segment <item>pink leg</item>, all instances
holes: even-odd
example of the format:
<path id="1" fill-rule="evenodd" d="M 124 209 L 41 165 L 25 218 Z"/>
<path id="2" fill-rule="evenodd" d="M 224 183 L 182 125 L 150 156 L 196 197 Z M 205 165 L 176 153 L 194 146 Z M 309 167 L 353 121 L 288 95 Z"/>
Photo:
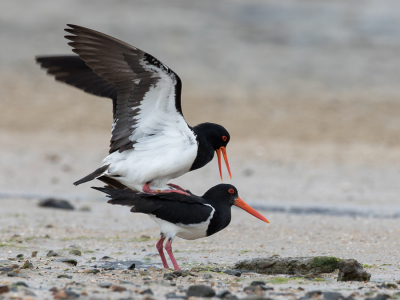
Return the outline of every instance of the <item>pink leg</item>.
<path id="1" fill-rule="evenodd" d="M 177 185 L 173 184 L 166 184 L 169 186 L 177 189 L 182 191 L 186 192 L 186 190 Z"/>
<path id="2" fill-rule="evenodd" d="M 163 252 L 163 243 L 165 239 L 165 238 L 162 234 L 161 237 L 159 241 L 157 242 L 156 247 L 158 251 L 162 261 L 164 269 L 165 268 L 169 268 L 168 264 L 167 263 L 166 259 Z"/>
<path id="3" fill-rule="evenodd" d="M 149 187 L 151 183 L 152 182 L 148 182 L 142 187 L 143 192 L 150 194 L 167 193 L 176 193 L 186 195 L 188 196 L 189 194 L 183 191 L 179 190 L 154 190 Z"/>
<path id="4" fill-rule="evenodd" d="M 172 240 L 168 240 L 165 245 L 165 248 L 173 264 L 175 270 L 180 270 L 180 269 L 174 257 L 172 252 L 172 248 L 171 243 L 172 245 Z"/>

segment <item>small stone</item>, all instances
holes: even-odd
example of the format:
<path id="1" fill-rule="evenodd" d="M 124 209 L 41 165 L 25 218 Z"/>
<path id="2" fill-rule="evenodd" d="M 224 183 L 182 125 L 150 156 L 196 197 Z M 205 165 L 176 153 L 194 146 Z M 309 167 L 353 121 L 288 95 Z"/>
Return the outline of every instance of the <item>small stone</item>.
<path id="1" fill-rule="evenodd" d="M 91 212 L 91 207 L 87 206 L 84 206 L 79 209 L 79 210 L 83 212 Z"/>
<path id="2" fill-rule="evenodd" d="M 234 276 L 239 277 L 240 277 L 242 273 L 241 272 L 237 270 L 233 270 L 227 269 L 228 270 L 224 270 L 223 273 Z"/>
<path id="3" fill-rule="evenodd" d="M 77 261 L 77 260 L 69 258 L 63 258 L 55 260 L 57 262 L 61 262 L 71 264 L 75 266 L 76 266 L 78 262 Z"/>
<path id="4" fill-rule="evenodd" d="M 243 291 L 248 294 L 259 294 L 263 295 L 262 290 L 260 286 L 248 286 L 244 288 Z"/>
<path id="5" fill-rule="evenodd" d="M 47 254 L 47 255 L 45 256 L 50 257 L 58 256 L 58 253 L 57 253 L 52 250 L 50 250 Z"/>
<path id="6" fill-rule="evenodd" d="M 249 285 L 254 286 L 258 286 L 265 285 L 265 282 L 263 281 L 254 281 Z"/>
<path id="7" fill-rule="evenodd" d="M 216 295 L 215 291 L 210 287 L 203 285 L 194 285 L 190 286 L 187 292 L 187 294 L 190 298 L 192 296 L 199 297 L 212 297 Z"/>
<path id="8" fill-rule="evenodd" d="M 33 251 L 31 255 L 32 259 L 33 258 L 37 257 L 38 251 Z"/>
<path id="9" fill-rule="evenodd" d="M 371 275 L 365 271 L 361 264 L 356 260 L 354 259 L 347 259 L 338 262 L 338 266 L 339 270 L 337 281 L 369 281 L 371 277 Z"/>
<path id="10" fill-rule="evenodd" d="M 33 264 L 28 260 L 26 260 L 22 267 L 22 269 L 30 269 L 34 268 Z"/>
<path id="11" fill-rule="evenodd" d="M 115 258 L 113 258 L 108 256 L 104 256 L 99 260 L 111 260 Z"/>
<path id="12" fill-rule="evenodd" d="M 232 295 L 230 291 L 226 290 L 225 290 L 221 291 L 221 292 L 217 294 L 217 297 L 221 299 L 227 299 L 232 300 L 239 299 L 236 296 Z"/>
<path id="13" fill-rule="evenodd" d="M 326 300 L 341 300 L 346 298 L 340 293 L 336 292 L 335 292 L 324 292 L 323 295 L 323 299 Z"/>
<path id="14" fill-rule="evenodd" d="M 306 293 L 305 297 L 308 298 L 318 297 L 318 296 L 322 295 L 322 292 L 317 290 L 318 291 L 311 291 L 307 293 Z"/>
<path id="15" fill-rule="evenodd" d="M 7 285 L 0 285 L 0 294 L 7 293 L 10 291 L 9 286 Z"/>
<path id="16" fill-rule="evenodd" d="M 202 277 L 205 279 L 210 279 L 214 277 L 210 274 L 206 274 Z"/>
<path id="17" fill-rule="evenodd" d="M 0 267 L 0 271 L 5 272 L 12 272 L 14 269 L 15 268 L 9 267 Z"/>
<path id="18" fill-rule="evenodd" d="M 70 249 L 69 254 L 73 255 L 80 256 L 82 255 L 81 251 L 74 249 L 72 250 L 71 251 Z"/>
<path id="19" fill-rule="evenodd" d="M 143 295 L 145 294 L 154 295 L 151 289 L 147 289 L 142 291 L 139 293 Z"/>
<path id="20" fill-rule="evenodd" d="M 12 264 L 10 267 L 14 269 L 18 269 L 19 267 L 19 265 L 17 264 Z"/>
<path id="21" fill-rule="evenodd" d="M 28 286 L 25 282 L 19 281 L 14 283 L 13 282 L 12 286 L 21 286 L 28 287 Z"/>
<path id="22" fill-rule="evenodd" d="M 85 270 L 84 273 L 92 274 L 96 274 L 100 272 L 100 270 L 96 269 L 92 269 L 88 270 Z"/>
<path id="23" fill-rule="evenodd" d="M 24 258 L 24 254 L 19 254 L 15 257 L 18 259 L 23 259 Z"/>
<path id="24" fill-rule="evenodd" d="M 39 206 L 42 207 L 47 207 L 60 209 L 69 210 L 74 210 L 74 208 L 68 201 L 60 199 L 51 198 L 47 198 L 39 202 Z"/>
<path id="25" fill-rule="evenodd" d="M 111 291 L 118 292 L 126 291 L 126 288 L 122 286 L 116 285 L 111 285 L 109 288 Z"/>
<path id="26" fill-rule="evenodd" d="M 64 274 L 60 274 L 62 275 L 58 275 L 57 278 L 61 278 L 72 279 L 72 276 Z"/>
<path id="27" fill-rule="evenodd" d="M 165 273 L 163 276 L 164 279 L 167 280 L 172 280 L 176 278 L 177 277 L 171 274 Z"/>
<path id="28" fill-rule="evenodd" d="M 132 263 L 128 268 L 128 270 L 134 270 L 136 265 L 134 264 L 136 263 Z"/>
<path id="29" fill-rule="evenodd" d="M 102 288 L 110 288 L 113 284 L 110 282 L 103 282 L 98 285 L 98 286 Z"/>

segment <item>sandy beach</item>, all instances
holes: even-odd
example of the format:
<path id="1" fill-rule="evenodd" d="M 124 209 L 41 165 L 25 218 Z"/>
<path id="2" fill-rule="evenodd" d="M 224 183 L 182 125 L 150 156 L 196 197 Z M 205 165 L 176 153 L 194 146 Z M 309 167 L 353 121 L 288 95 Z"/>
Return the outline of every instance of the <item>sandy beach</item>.
<path id="1" fill-rule="evenodd" d="M 239 299 L 382 299 L 400 297 L 400 107 L 398 83 L 400 76 L 400 27 L 397 1 L 336 1 L 332 2 L 302 1 L 207 1 L 182 3 L 178 1 L 93 2 L 40 0 L 33 8 L 29 1 L 1 3 L 0 24 L 5 30 L 0 35 L 0 228 L 0 299 L 186 299 L 189 286 L 206 285 L 216 292 L 215 299 L 222 299 L 226 290 Z M 63 34 L 65 23 L 74 23 L 108 33 L 153 54 L 177 72 L 183 81 L 182 105 L 186 121 L 192 126 L 205 121 L 223 124 L 232 136 L 227 149 L 233 180 L 229 180 L 227 171 L 223 170 L 224 182 L 236 185 L 241 198 L 259 210 L 271 223 L 265 224 L 235 207 L 230 227 L 208 238 L 191 241 L 176 238 L 172 246 L 178 262 L 190 275 L 167 279 L 172 270 L 164 270 L 155 247 L 159 234 L 157 226 L 148 216 L 130 213 L 128 208 L 110 205 L 101 193 L 89 187 L 103 185 L 95 181 L 76 187 L 71 184 L 96 169 L 108 152 L 112 117 L 110 100 L 93 96 L 56 82 L 34 63 L 34 55 L 71 53 Z M 311 278 L 241 272 L 240 277 L 219 272 L 233 267 L 239 260 L 270 256 L 283 257 L 333 256 L 342 259 L 357 259 L 371 275 L 371 282 L 337 282 L 338 271 Z M 220 182 L 216 158 L 207 165 L 172 181 L 200 195 Z M 39 202 L 49 197 L 67 200 L 76 209 L 66 210 L 38 207 Z M 255 291 L 247 288 L 254 281 L 263 281 L 268 289 Z M 76 265 L 59 261 L 64 258 L 75 259 Z M 134 260 L 138 267 L 131 271 L 126 266 Z M 27 260 L 32 264 L 32 268 L 22 268 Z M 52 249 L 58 256 L 47 257 Z M 75 249 L 82 255 L 70 254 Z"/>

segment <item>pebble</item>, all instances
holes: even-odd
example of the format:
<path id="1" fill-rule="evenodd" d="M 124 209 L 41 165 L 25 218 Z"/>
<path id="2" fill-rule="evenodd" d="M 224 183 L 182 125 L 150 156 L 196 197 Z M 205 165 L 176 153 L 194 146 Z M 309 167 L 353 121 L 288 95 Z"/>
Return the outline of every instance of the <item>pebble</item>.
<path id="1" fill-rule="evenodd" d="M 7 293 L 10 291 L 9 286 L 7 285 L 0 285 L 0 294 Z"/>
<path id="2" fill-rule="evenodd" d="M 214 277 L 210 274 L 206 274 L 202 277 L 205 279 L 210 279 Z"/>
<path id="3" fill-rule="evenodd" d="M 22 267 L 22 269 L 30 269 L 34 268 L 33 264 L 28 260 L 26 260 Z"/>
<path id="4" fill-rule="evenodd" d="M 324 292 L 323 295 L 323 299 L 326 300 L 341 300 L 346 298 L 340 293 L 336 292 L 335 292 Z"/>
<path id="5" fill-rule="evenodd" d="M 63 258 L 55 260 L 56 262 L 60 262 L 72 264 L 75 266 L 76 266 L 78 262 L 77 261 L 76 259 L 66 258 Z"/>
<path id="6" fill-rule="evenodd" d="M 69 254 L 73 255 L 80 256 L 82 255 L 81 251 L 74 249 L 72 250 L 71 251 L 70 249 Z"/>
<path id="7" fill-rule="evenodd" d="M 63 278 L 72 279 L 72 276 L 64 274 L 60 275 L 58 275 L 57 278 Z"/>
<path id="8" fill-rule="evenodd" d="M 143 295 L 145 294 L 154 295 L 151 289 L 147 289 L 142 291 L 139 293 Z"/>
<path id="9" fill-rule="evenodd" d="M 45 256 L 50 257 L 58 256 L 58 253 L 57 253 L 52 250 L 50 250 L 47 254 L 47 255 Z"/>
<path id="10" fill-rule="evenodd" d="M 212 297 L 216 295 L 215 291 L 212 288 L 208 286 L 202 285 L 193 285 L 191 286 L 190 286 L 187 292 L 187 294 L 190 298 L 191 296 L 198 297 Z"/>
<path id="11" fill-rule="evenodd" d="M 47 198 L 39 202 L 39 207 L 47 207 L 60 209 L 69 210 L 74 210 L 74 208 L 68 201 L 60 199 L 51 198 Z"/>
<path id="12" fill-rule="evenodd" d="M 19 254 L 15 257 L 18 259 L 23 259 L 24 258 L 24 254 Z"/>
<path id="13" fill-rule="evenodd" d="M 96 274 L 100 272 L 100 270 L 96 269 L 92 269 L 88 270 L 85 270 L 84 273 L 92 274 Z"/>
<path id="14" fill-rule="evenodd" d="M 117 285 L 111 285 L 109 288 L 111 291 L 118 292 L 126 291 L 127 289 L 125 287 Z"/>
<path id="15" fill-rule="evenodd" d="M 371 275 L 365 271 L 361 264 L 356 260 L 354 259 L 344 259 L 346 260 L 339 261 L 337 265 L 339 269 L 339 271 L 337 281 L 369 281 L 371 277 Z"/>
<path id="16" fill-rule="evenodd" d="M 114 284 L 110 282 L 101 282 L 103 283 L 98 284 L 99 287 L 104 288 L 109 288 Z"/>
<path id="17" fill-rule="evenodd" d="M 11 285 L 14 286 L 21 286 L 28 287 L 28 286 L 25 282 L 19 281 L 16 282 Z"/>
<path id="18" fill-rule="evenodd" d="M 31 255 L 32 258 L 38 257 L 37 256 L 38 251 L 33 251 Z"/>
<path id="19" fill-rule="evenodd" d="M 240 277 L 242 273 L 241 272 L 236 270 L 232 270 L 228 269 L 229 270 L 224 270 L 223 273 L 234 276 L 239 277 Z"/>

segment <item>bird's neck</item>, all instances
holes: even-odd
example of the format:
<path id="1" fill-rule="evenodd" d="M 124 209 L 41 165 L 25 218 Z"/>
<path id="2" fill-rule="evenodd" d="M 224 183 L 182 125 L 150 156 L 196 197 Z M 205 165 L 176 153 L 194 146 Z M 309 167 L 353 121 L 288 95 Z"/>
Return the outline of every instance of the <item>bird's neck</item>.
<path id="1" fill-rule="evenodd" d="M 222 230 L 227 227 L 230 223 L 231 219 L 231 208 L 230 206 L 226 207 L 219 207 L 219 205 L 212 204 L 215 210 L 215 211 L 208 227 L 207 232 L 207 236 L 210 236 Z"/>
<path id="2" fill-rule="evenodd" d="M 198 169 L 202 167 L 212 160 L 214 156 L 214 151 L 215 151 L 210 143 L 207 138 L 204 132 L 198 127 L 196 126 L 190 129 L 195 133 L 198 146 L 197 155 L 190 169 L 190 171 L 192 171 Z"/>

